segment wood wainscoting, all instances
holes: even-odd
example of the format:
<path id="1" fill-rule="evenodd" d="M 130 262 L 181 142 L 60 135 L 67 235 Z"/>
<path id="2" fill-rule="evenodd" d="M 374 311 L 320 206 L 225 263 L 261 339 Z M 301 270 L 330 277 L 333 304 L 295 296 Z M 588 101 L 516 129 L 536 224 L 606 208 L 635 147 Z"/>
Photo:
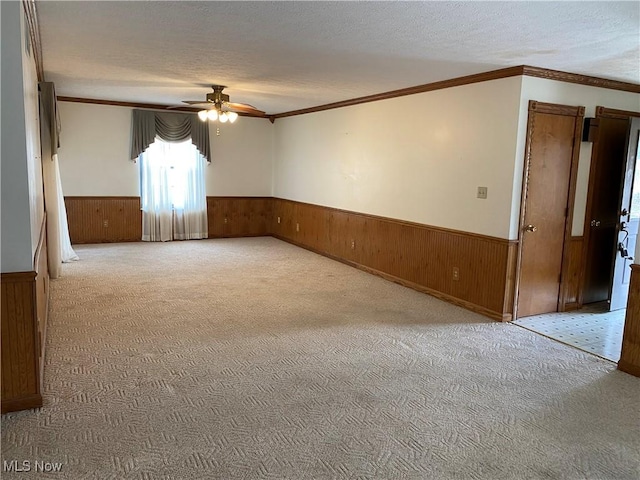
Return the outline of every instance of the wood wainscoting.
<path id="1" fill-rule="evenodd" d="M 517 242 L 348 211 L 270 197 L 248 197 L 208 196 L 207 203 L 209 238 L 245 237 L 271 235 L 392 280 L 502 321 L 512 321 Z M 72 244 L 141 241 L 140 197 L 65 197 Z M 583 237 L 572 237 L 569 243 L 568 262 L 565 272 L 567 279 L 559 310 L 570 310 L 581 307 Z M 453 280 L 453 267 L 458 268 L 459 280 Z"/>
<path id="2" fill-rule="evenodd" d="M 72 244 L 78 244 L 140 241 L 142 234 L 142 217 L 139 197 L 107 196 L 85 197 L 71 196 L 65 198 L 65 203 L 69 228 L 69 232 Z"/>
<path id="3" fill-rule="evenodd" d="M 273 236 L 362 269 L 501 321 L 511 320 L 513 311 L 513 291 L 517 242 L 497 238 L 445 229 L 409 222 L 276 198 L 273 202 Z M 457 268 L 457 280 L 453 275 Z"/>
<path id="4" fill-rule="evenodd" d="M 583 236 L 572 236 L 568 242 L 566 260 L 567 264 L 563 273 L 566 277 L 563 283 L 564 287 L 564 291 L 561 295 L 561 301 L 559 305 L 559 311 L 569 311 L 576 310 L 582 307 L 582 286 L 584 270 L 583 268 L 584 240 Z"/>
<path id="5" fill-rule="evenodd" d="M 270 235 L 272 216 L 272 197 L 207 197 L 207 210 L 209 238 L 261 236 Z"/>
<path id="6" fill-rule="evenodd" d="M 2 364 L 1 409 L 2 413 L 38 407 L 42 406 L 42 384 L 44 360 L 44 352 L 48 314 L 49 288 L 49 280 L 46 235 L 46 216 L 42 223 L 40 237 L 34 260 L 35 271 L 26 272 L 1 273 L 1 356 Z"/>
<path id="7" fill-rule="evenodd" d="M 70 196 L 65 198 L 71 243 L 76 244 L 141 241 L 142 231 L 142 217 L 140 197 L 123 197 L 119 196 L 88 197 Z M 209 196 L 207 200 L 207 210 L 209 238 L 259 236 L 270 235 L 272 197 L 223 197 Z"/>
<path id="8" fill-rule="evenodd" d="M 640 265 L 636 264 L 631 265 L 632 271 L 630 280 L 629 293 L 623 335 L 622 344 L 621 357 L 618 363 L 618 369 L 635 376 L 640 377 Z"/>

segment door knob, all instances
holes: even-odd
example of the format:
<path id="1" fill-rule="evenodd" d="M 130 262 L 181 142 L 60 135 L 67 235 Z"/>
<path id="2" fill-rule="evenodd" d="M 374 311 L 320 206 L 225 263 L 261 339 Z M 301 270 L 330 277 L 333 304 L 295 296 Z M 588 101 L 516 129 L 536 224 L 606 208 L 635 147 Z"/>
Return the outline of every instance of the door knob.
<path id="1" fill-rule="evenodd" d="M 533 225 L 529 224 L 524 227 L 524 231 L 529 232 L 533 232 L 537 231 L 537 227 Z"/>
<path id="2" fill-rule="evenodd" d="M 592 220 L 590 223 L 590 226 L 595 227 L 599 227 L 601 223 L 601 222 L 596 220 Z"/>

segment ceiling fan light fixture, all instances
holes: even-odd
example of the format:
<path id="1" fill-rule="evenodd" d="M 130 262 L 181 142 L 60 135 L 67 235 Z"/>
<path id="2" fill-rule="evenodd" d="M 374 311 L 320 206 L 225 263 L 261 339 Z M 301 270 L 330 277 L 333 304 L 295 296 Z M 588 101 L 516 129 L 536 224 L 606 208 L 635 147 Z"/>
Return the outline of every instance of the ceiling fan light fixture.
<path id="1" fill-rule="evenodd" d="M 183 102 L 191 106 L 204 106 L 205 110 L 198 111 L 197 115 L 203 122 L 208 120 L 213 122 L 218 121 L 221 123 L 235 123 L 239 116 L 238 111 L 244 114 L 266 118 L 266 113 L 248 104 L 229 102 L 229 95 L 222 93 L 225 86 L 216 85 L 212 85 L 213 92 L 207 94 L 204 102 L 197 100 L 183 100 Z"/>

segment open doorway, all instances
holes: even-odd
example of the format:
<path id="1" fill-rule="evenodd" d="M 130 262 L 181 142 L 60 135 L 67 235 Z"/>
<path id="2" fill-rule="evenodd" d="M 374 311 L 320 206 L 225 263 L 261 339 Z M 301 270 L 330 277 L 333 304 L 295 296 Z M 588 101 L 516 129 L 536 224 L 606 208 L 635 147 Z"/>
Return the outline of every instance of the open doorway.
<path id="1" fill-rule="evenodd" d="M 640 218 L 640 163 L 638 159 L 638 141 L 640 137 L 640 113 L 625 112 L 598 107 L 596 121 L 590 125 L 598 128 L 590 137 L 594 141 L 591 164 L 584 238 L 570 239 L 583 241 L 582 262 L 573 262 L 584 265 L 583 282 L 578 282 L 577 301 L 573 309 L 578 311 L 564 312 L 559 300 L 558 308 L 535 312 L 528 317 L 519 309 L 515 324 L 613 361 L 619 361 L 627 297 L 632 263 L 640 263 L 640 258 L 634 260 L 636 240 Z M 575 275 L 580 278 L 580 272 L 575 271 Z"/>
<path id="2" fill-rule="evenodd" d="M 597 120 L 587 124 L 592 128 L 597 124 L 597 133 L 591 137 L 594 141 L 591 166 L 584 243 L 584 260 L 585 270 L 582 308 L 576 311 L 544 313 L 516 319 L 515 324 L 577 348 L 615 362 L 620 359 L 620 354 L 631 271 L 630 264 L 639 262 L 640 258 L 635 259 L 636 241 L 640 219 L 640 167 L 638 145 L 640 137 L 640 118 L 622 112 L 599 108 Z"/>
<path id="3" fill-rule="evenodd" d="M 585 225 L 583 263 L 585 267 L 581 304 L 586 305 L 604 303 L 609 311 L 625 309 L 629 286 L 630 268 L 635 252 L 635 244 L 640 216 L 639 205 L 633 210 L 634 184 L 636 201 L 640 204 L 640 181 L 635 183 L 635 167 L 638 154 L 638 138 L 640 126 L 640 119 L 634 117 L 631 112 L 624 112 L 598 107 L 596 120 L 597 124 L 592 153 Z"/>

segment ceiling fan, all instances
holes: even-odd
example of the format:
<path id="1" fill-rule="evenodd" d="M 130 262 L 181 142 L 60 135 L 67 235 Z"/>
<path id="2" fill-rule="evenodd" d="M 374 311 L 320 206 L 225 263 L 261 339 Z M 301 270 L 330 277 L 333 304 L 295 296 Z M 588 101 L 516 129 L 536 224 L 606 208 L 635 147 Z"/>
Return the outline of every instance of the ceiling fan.
<path id="1" fill-rule="evenodd" d="M 207 119 L 214 120 L 218 119 L 223 122 L 229 121 L 234 122 L 239 113 L 261 117 L 265 116 L 266 113 L 248 104 L 229 102 L 229 95 L 222 93 L 225 86 L 216 85 L 212 85 L 213 92 L 206 94 L 206 101 L 194 100 L 186 100 L 182 102 L 194 106 L 202 106 L 204 109 L 197 113 L 200 119 L 204 121 Z"/>

